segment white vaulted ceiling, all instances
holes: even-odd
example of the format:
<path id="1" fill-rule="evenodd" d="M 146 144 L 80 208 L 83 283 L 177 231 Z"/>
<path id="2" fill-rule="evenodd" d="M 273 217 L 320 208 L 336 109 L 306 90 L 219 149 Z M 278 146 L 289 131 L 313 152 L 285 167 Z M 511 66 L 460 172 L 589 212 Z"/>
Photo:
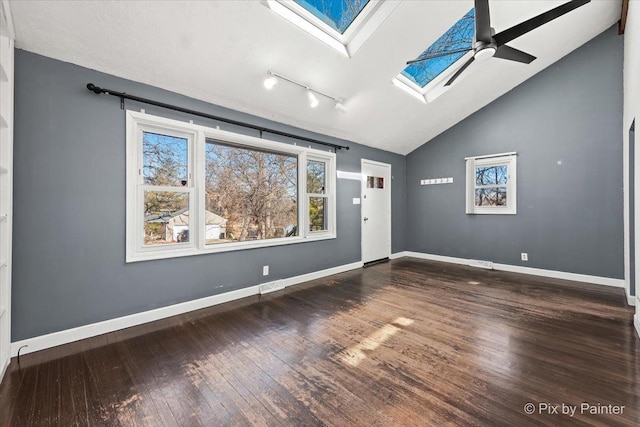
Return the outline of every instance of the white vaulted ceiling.
<path id="1" fill-rule="evenodd" d="M 346 58 L 274 13 L 261 1 L 128 1 L 11 1 L 17 47 L 46 56 L 166 89 L 209 102 L 302 128 L 402 154 L 408 153 L 489 103 L 613 25 L 620 17 L 620 0 L 596 0 L 508 44 L 538 57 L 531 65 L 525 65 L 493 58 L 484 62 L 447 92 L 428 105 L 421 103 L 393 85 L 392 80 L 404 67 L 406 61 L 416 57 L 473 6 L 473 0 L 404 0 L 352 58 Z M 498 32 L 565 2 L 561 1 L 490 0 L 492 24 Z M 283 74 L 333 96 L 346 99 L 347 114 L 336 111 L 331 103 L 322 101 L 318 108 L 310 110 L 303 89 L 283 84 L 270 91 L 265 90 L 262 83 L 268 69 Z"/>

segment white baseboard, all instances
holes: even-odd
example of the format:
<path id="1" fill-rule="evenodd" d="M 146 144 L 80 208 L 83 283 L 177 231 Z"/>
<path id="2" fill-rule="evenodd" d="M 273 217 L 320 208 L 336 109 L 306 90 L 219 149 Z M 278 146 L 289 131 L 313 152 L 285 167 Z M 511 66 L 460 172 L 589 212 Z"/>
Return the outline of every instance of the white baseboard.
<path id="1" fill-rule="evenodd" d="M 640 335 L 640 319 L 638 318 L 638 314 L 635 314 L 634 317 L 634 323 L 635 329 L 638 335 L 639 337 Z"/>
<path id="2" fill-rule="evenodd" d="M 465 265 L 469 265 L 473 261 L 469 259 L 457 258 L 453 257 L 430 254 L 424 253 L 419 252 L 405 251 L 405 256 L 410 257 L 435 261 L 445 262 L 449 263 Z"/>
<path id="3" fill-rule="evenodd" d="M 11 344 L 11 357 L 17 356 L 19 349 L 21 355 L 104 334 L 181 314 L 259 294 L 260 285 L 256 285 L 245 288 L 182 303 L 108 320 L 18 341 Z M 286 287 L 363 267 L 363 262 L 356 262 L 311 273 L 283 279 L 284 285 Z"/>
<path id="4" fill-rule="evenodd" d="M 0 372 L 0 383 L 3 379 L 5 374 L 8 367 L 10 363 L 10 357 L 6 362 L 2 368 Z"/>
<path id="5" fill-rule="evenodd" d="M 625 293 L 627 300 L 628 305 L 633 306 L 637 305 L 636 304 L 636 297 L 629 294 L 629 291 L 625 283 Z"/>
<path id="6" fill-rule="evenodd" d="M 403 252 L 398 252 L 390 255 L 389 258 L 391 260 L 400 258 L 409 256 L 406 251 L 401 251 Z"/>
<path id="7" fill-rule="evenodd" d="M 505 264 L 493 263 L 493 269 L 498 270 L 545 277 L 576 281 L 616 287 L 624 288 L 625 284 L 623 279 L 619 279 L 573 273 L 550 270 L 527 267 L 510 265 Z M 422 253 L 418 252 L 404 251 L 405 256 L 429 260 L 445 262 L 464 265 L 471 265 L 474 261 L 470 259 L 452 257 Z"/>

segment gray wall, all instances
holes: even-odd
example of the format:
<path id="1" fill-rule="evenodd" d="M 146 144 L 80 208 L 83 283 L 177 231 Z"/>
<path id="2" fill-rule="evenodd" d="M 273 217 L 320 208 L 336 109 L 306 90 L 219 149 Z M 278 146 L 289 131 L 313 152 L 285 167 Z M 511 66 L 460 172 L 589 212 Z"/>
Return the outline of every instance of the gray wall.
<path id="1" fill-rule="evenodd" d="M 352 197 L 360 197 L 358 181 L 337 180 L 337 239 L 318 242 L 125 264 L 125 114 L 115 97 L 94 95 L 84 88 L 89 81 L 101 86 L 187 107 L 212 114 L 340 144 L 347 142 L 293 128 L 161 90 L 17 49 L 15 67 L 15 147 L 12 318 L 12 337 L 14 341 L 225 292 L 265 282 L 261 265 L 270 265 L 269 280 L 294 276 L 361 260 L 360 249 L 360 206 L 352 205 Z M 394 177 L 392 184 L 392 251 L 405 251 L 405 157 L 348 142 L 352 149 L 337 153 L 337 170 L 359 172 L 361 158 L 391 163 Z M 258 136 L 257 132 L 127 101 L 127 107 L 171 118 L 192 119 L 197 123 Z"/>
<path id="2" fill-rule="evenodd" d="M 623 278 L 622 73 L 623 41 L 612 27 L 585 45 L 410 154 L 407 160 L 407 250 L 419 252 L 608 277 Z M 518 151 L 517 215 L 465 215 L 465 157 L 491 154 Z M 454 184 L 419 186 L 419 179 L 454 176 Z M 529 262 L 520 261 L 520 252 L 528 252 Z"/>

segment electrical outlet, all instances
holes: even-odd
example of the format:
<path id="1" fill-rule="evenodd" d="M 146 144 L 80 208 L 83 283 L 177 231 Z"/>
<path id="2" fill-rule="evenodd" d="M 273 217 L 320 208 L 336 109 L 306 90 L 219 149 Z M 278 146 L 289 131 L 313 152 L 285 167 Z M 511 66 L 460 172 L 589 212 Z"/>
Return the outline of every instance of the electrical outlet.
<path id="1" fill-rule="evenodd" d="M 265 276 L 269 275 L 269 267 L 270 266 L 266 265 L 264 266 L 263 267 L 263 276 Z"/>
<path id="2" fill-rule="evenodd" d="M 528 261 L 528 253 L 521 253 L 521 260 L 524 261 Z"/>

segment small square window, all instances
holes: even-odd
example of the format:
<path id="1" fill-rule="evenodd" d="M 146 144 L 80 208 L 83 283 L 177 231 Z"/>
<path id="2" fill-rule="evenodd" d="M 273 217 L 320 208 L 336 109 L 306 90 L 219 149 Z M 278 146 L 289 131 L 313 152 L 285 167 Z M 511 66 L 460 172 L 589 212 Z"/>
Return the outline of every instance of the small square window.
<path id="1" fill-rule="evenodd" d="M 467 163 L 467 190 L 466 213 L 471 214 L 516 214 L 516 155 L 511 153 L 506 155 L 485 156 L 466 159 Z"/>

